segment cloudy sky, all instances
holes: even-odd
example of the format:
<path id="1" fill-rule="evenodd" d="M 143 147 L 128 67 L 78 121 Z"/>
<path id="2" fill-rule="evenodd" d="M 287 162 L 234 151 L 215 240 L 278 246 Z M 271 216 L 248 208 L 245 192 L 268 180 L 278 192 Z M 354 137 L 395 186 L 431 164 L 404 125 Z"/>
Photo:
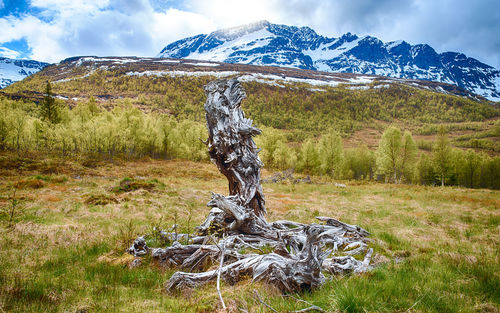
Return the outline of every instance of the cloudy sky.
<path id="1" fill-rule="evenodd" d="M 0 56 L 15 58 L 30 58 L 42 61 L 57 62 L 66 57 L 80 55 L 116 56 L 123 55 L 154 56 L 168 43 L 189 36 L 265 19 L 273 23 L 301 26 L 310 26 L 323 36 L 336 37 L 348 32 L 360 35 L 372 35 L 384 41 L 404 39 L 412 44 L 428 43 L 439 52 L 450 51 L 461 52 L 500 69 L 500 0 L 274 0 L 49 0 L 0 0 Z"/>

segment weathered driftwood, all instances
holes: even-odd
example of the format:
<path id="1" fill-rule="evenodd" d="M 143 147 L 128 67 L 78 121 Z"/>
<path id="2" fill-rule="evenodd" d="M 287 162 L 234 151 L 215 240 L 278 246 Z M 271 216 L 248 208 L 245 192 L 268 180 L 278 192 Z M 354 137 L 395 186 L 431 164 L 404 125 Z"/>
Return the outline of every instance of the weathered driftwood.
<path id="1" fill-rule="evenodd" d="M 229 185 L 229 194 L 235 197 L 230 200 L 247 209 L 251 209 L 258 218 L 263 219 L 266 212 L 264 196 L 260 182 L 260 169 L 263 165 L 258 156 L 258 151 L 252 137 L 261 133 L 259 129 L 252 126 L 252 120 L 246 118 L 240 107 L 241 102 L 246 96 L 241 84 L 235 79 L 229 80 L 219 80 L 208 83 L 205 87 L 207 100 L 204 106 L 208 131 L 208 148 L 211 159 L 215 162 L 221 173 L 227 177 Z"/>
<path id="2" fill-rule="evenodd" d="M 370 233 L 364 229 L 356 225 L 351 225 L 329 217 L 319 217 L 319 216 L 315 218 L 321 221 L 325 221 L 327 225 L 335 226 L 344 228 L 347 231 L 357 235 L 361 237 L 366 237 L 370 235 Z"/>
<path id="3" fill-rule="evenodd" d="M 207 125 L 209 137 L 206 143 L 212 160 L 229 181 L 229 197 L 213 193 L 208 205 L 211 209 L 206 219 L 197 229 L 197 236 L 190 236 L 183 234 L 160 232 L 161 236 L 174 242 L 170 247 L 151 249 L 146 246 L 144 238 L 138 238 L 128 252 L 136 255 L 142 255 L 148 252 L 161 264 L 182 268 L 186 272 L 176 272 L 166 284 L 166 289 L 170 290 L 194 287 L 213 281 L 223 279 L 226 283 L 234 284 L 244 277 L 252 277 L 254 281 L 265 281 L 285 292 L 294 292 L 319 287 L 325 280 L 324 272 L 342 274 L 371 270 L 369 265 L 372 249 L 368 251 L 363 261 L 357 261 L 352 255 L 364 253 L 367 248 L 368 232 L 359 226 L 347 224 L 332 218 L 318 217 L 326 225 L 306 224 L 290 221 L 276 221 L 269 224 L 265 218 L 266 211 L 260 176 L 260 169 L 263 165 L 258 156 L 258 150 L 252 138 L 261 131 L 252 126 L 252 120 L 246 119 L 239 105 L 246 95 L 238 81 L 233 79 L 210 82 L 205 88 L 207 99 L 205 106 Z"/>
<path id="4" fill-rule="evenodd" d="M 286 181 L 290 182 L 294 184 L 299 183 L 312 183 L 311 179 L 309 175 L 303 178 L 296 178 L 293 176 L 294 170 L 292 167 L 291 169 L 283 170 L 285 171 L 275 173 L 274 175 L 266 179 L 262 179 L 261 182 L 264 183 L 277 183 Z"/>
<path id="5" fill-rule="evenodd" d="M 142 256 L 147 254 L 149 250 L 149 249 L 146 244 L 144 237 L 137 237 L 139 238 L 135 239 L 132 245 L 128 250 L 129 253 L 135 256 Z"/>

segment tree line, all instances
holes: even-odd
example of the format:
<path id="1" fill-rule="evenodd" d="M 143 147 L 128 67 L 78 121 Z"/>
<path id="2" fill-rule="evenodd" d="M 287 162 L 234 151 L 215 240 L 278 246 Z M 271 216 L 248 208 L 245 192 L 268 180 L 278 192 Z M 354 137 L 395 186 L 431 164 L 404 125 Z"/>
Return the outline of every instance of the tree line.
<path id="1" fill-rule="evenodd" d="M 108 111 L 100 108 L 93 98 L 79 103 L 71 110 L 61 101 L 53 97 L 50 84 L 47 84 L 43 100 L 39 104 L 0 98 L 0 109 L 3 113 L 0 117 L 0 150 L 10 150 L 22 155 L 29 152 L 42 151 L 67 157 L 85 155 L 102 158 L 150 156 L 156 158 L 177 158 L 197 161 L 208 160 L 207 149 L 201 140 L 207 137 L 204 123 L 166 114 L 142 112 L 127 99 L 116 100 L 114 108 Z M 260 155 L 267 168 L 282 169 L 294 168 L 299 173 L 328 176 L 338 179 L 374 180 L 396 183 L 412 183 L 430 185 L 458 185 L 473 188 L 487 188 L 500 189 L 500 157 L 491 157 L 486 154 L 452 147 L 445 128 L 440 129 L 436 139 L 428 151 L 419 151 L 411 133 L 392 126 L 386 129 L 381 137 L 376 151 L 363 147 L 345 149 L 340 134 L 331 128 L 323 132 L 319 137 L 299 136 L 294 132 L 295 142 L 290 142 L 287 133 L 272 127 L 263 127 L 263 134 L 256 138 L 257 145 L 262 148 Z"/>
<path id="2" fill-rule="evenodd" d="M 337 179 L 373 180 L 395 183 L 409 183 L 427 185 L 454 185 L 472 188 L 481 188 L 500 189 L 500 156 L 491 157 L 487 154 L 470 149 L 466 150 L 452 147 L 450 140 L 445 130 L 442 128 L 432 146 L 430 153 L 419 151 L 411 133 L 407 131 L 402 132 L 397 126 L 390 126 L 383 133 L 380 139 L 376 151 L 370 150 L 365 146 L 354 148 L 344 149 L 340 135 L 334 130 L 330 130 L 321 136 L 319 140 L 308 139 L 299 146 L 293 147 L 286 144 L 284 135 L 272 129 L 266 129 L 263 136 L 257 137 L 258 145 L 263 148 L 261 155 L 265 164 L 270 167 L 280 169 L 294 168 L 298 172 L 315 175 L 327 175 Z"/>
<path id="3" fill-rule="evenodd" d="M 70 109 L 58 100 L 50 96 L 50 85 L 43 101 L 38 105 L 31 102 L 15 101 L 0 97 L 0 109 L 3 113 L 0 117 L 0 150 L 11 150 L 20 155 L 34 151 L 41 151 L 58 154 L 64 157 L 83 155 L 105 158 L 112 158 L 116 156 L 127 157 L 137 157 L 148 156 L 158 158 L 176 158 L 187 159 L 196 161 L 208 159 L 205 146 L 199 139 L 207 136 L 204 124 L 185 119 L 179 120 L 166 114 L 145 113 L 141 111 L 126 100 L 119 102 L 112 110 L 108 111 L 99 107 L 93 98 L 86 102 L 81 102 L 75 107 Z"/>
<path id="4" fill-rule="evenodd" d="M 481 101 L 414 88 L 403 84 L 391 84 L 386 88 L 370 88 L 366 90 L 353 90 L 343 85 L 333 88 L 325 88 L 323 92 L 311 91 L 311 85 L 299 84 L 288 85 L 284 88 L 251 81 L 242 83 L 248 96 L 244 103 L 245 113 L 260 125 L 289 130 L 300 130 L 318 136 L 333 126 L 342 134 L 349 134 L 363 127 L 373 119 L 389 122 L 401 120 L 418 125 L 442 123 L 458 123 L 480 121 L 499 116 L 500 110 L 486 101 Z M 178 118 L 183 118 L 203 122 L 204 115 L 202 103 L 206 100 L 202 87 L 214 78 L 208 76 L 196 77 L 142 76 L 124 75 L 126 69 L 100 69 L 89 72 L 83 67 L 74 67 L 67 78 L 53 83 L 54 92 L 69 97 L 84 97 L 88 98 L 92 95 L 109 95 L 115 97 L 130 98 L 133 104 L 166 111 Z M 54 78 L 46 70 L 4 89 L 8 93 L 21 93 L 25 91 L 40 91 L 44 89 L 47 81 Z"/>

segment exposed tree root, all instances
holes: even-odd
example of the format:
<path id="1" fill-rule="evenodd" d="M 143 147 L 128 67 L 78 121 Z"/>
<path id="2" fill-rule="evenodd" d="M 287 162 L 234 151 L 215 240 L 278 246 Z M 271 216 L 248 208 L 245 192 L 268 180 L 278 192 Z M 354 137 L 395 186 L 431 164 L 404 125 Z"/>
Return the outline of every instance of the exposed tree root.
<path id="1" fill-rule="evenodd" d="M 260 181 L 260 169 L 263 165 L 257 154 L 258 150 L 252 137 L 262 131 L 252 126 L 252 120 L 246 119 L 239 105 L 246 95 L 238 81 L 233 79 L 210 82 L 205 88 L 207 99 L 205 107 L 209 137 L 206 143 L 212 160 L 229 181 L 229 197 L 213 193 L 208 205 L 212 208 L 206 219 L 197 229 L 198 234 L 194 237 L 183 234 L 161 232 L 162 236 L 175 242 L 170 247 L 151 249 L 147 247 L 144 238 L 139 237 L 128 251 L 137 256 L 150 252 L 155 259 L 162 264 L 182 268 L 186 272 L 176 272 L 165 285 L 166 289 L 170 291 L 177 289 L 190 288 L 221 279 L 230 284 L 236 283 L 244 277 L 252 277 L 254 281 L 264 281 L 277 287 L 284 292 L 296 292 L 316 288 L 322 285 L 325 280 L 324 272 L 336 274 L 356 273 L 370 270 L 370 260 L 373 250 L 369 249 L 362 262 L 352 256 L 366 252 L 369 233 L 359 226 L 347 224 L 332 218 L 322 217 L 316 218 L 326 224 L 306 224 L 290 221 L 277 221 L 270 223 L 265 220 L 265 200 Z M 311 306 L 310 310 L 321 309 Z M 184 246 L 179 241 L 188 242 Z"/>

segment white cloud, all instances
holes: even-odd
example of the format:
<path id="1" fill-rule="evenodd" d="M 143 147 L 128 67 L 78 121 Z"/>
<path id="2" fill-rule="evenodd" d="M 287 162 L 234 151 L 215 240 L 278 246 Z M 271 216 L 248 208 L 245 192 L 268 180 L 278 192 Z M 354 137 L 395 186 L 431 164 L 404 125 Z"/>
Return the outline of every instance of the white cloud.
<path id="1" fill-rule="evenodd" d="M 18 18 L 12 17 L 2 18 L 0 20 L 0 29 L 4 29 L 0 34 L 0 43 L 13 41 L 14 40 L 26 39 L 28 45 L 32 50 L 31 58 L 43 61 L 53 61 L 62 55 L 60 46 L 58 40 L 62 33 L 61 29 L 57 26 L 46 23 L 33 16 L 23 16 Z"/>
<path id="2" fill-rule="evenodd" d="M 0 18 L 0 43 L 25 38 L 32 52 L 31 58 L 42 61 L 57 62 L 66 57 L 81 55 L 117 56 L 122 55 L 155 56 L 168 43 L 195 34 L 215 30 L 215 25 L 202 15 L 194 13 L 171 9 L 161 12 L 155 12 L 147 0 L 129 0 L 125 1 L 113 0 L 106 1 L 72 0 L 32 0 L 31 5 L 43 10 L 40 18 L 29 15 L 25 15 L 18 17 L 11 16 Z"/>
<path id="3" fill-rule="evenodd" d="M 163 9 L 154 9 L 150 2 L 159 0 L 31 0 L 30 5 L 41 10 L 36 16 L 26 15 L 0 18 L 0 43 L 25 38 L 32 52 L 31 58 L 52 62 L 56 62 L 63 58 L 78 55 L 127 55 L 154 56 L 168 43 L 185 37 L 213 31 L 219 28 L 230 27 L 265 19 L 271 22 L 300 26 L 310 26 L 323 36 L 336 37 L 348 32 L 379 37 L 383 41 L 403 39 L 413 44 L 428 43 L 438 51 L 459 51 L 500 68 L 500 12 L 498 0 L 453 0 L 431 1 L 407 0 L 379 0 L 375 1 L 357 0 L 343 1 L 321 0 L 230 0 L 191 0 L 162 2 Z M 176 8 L 168 7 L 176 4 Z"/>
<path id="4" fill-rule="evenodd" d="M 162 13 L 156 12 L 152 15 L 151 28 L 150 27 L 152 39 L 159 48 L 155 50 L 155 56 L 167 44 L 173 41 L 202 33 L 207 33 L 217 29 L 216 25 L 211 20 L 204 16 L 196 13 L 182 11 L 175 9 L 170 9 Z"/>
<path id="5" fill-rule="evenodd" d="M 10 58 L 14 59 L 19 57 L 20 55 L 20 53 L 16 51 L 9 49 L 5 47 L 0 47 L 0 56 L 7 57 L 5 58 Z"/>
<path id="6" fill-rule="evenodd" d="M 188 5 L 191 10 L 196 13 L 204 16 L 216 24 L 217 28 L 230 27 L 265 19 L 276 22 L 282 21 L 283 9 L 287 7 L 286 4 L 280 8 L 281 1 L 273 0 L 255 0 L 251 1 L 245 0 L 230 0 L 232 1 L 218 0 L 207 1 L 201 0 L 188 0 Z"/>
<path id="7" fill-rule="evenodd" d="M 299 26 L 310 26 L 320 34 L 331 37 L 337 37 L 347 32 L 351 32 L 360 35 L 371 35 L 386 41 L 403 39 L 413 44 L 426 43 L 435 48 L 437 52 L 452 51 L 462 52 L 481 61 L 500 68 L 500 4 L 497 0 L 450 0 L 430 1 L 408 0 L 379 0 L 375 1 L 357 0 L 344 1 L 322 0 L 234 0 L 230 1 L 218 0 L 186 0 L 190 10 L 204 16 L 216 24 L 217 28 L 232 26 L 263 19 L 276 23 Z"/>

